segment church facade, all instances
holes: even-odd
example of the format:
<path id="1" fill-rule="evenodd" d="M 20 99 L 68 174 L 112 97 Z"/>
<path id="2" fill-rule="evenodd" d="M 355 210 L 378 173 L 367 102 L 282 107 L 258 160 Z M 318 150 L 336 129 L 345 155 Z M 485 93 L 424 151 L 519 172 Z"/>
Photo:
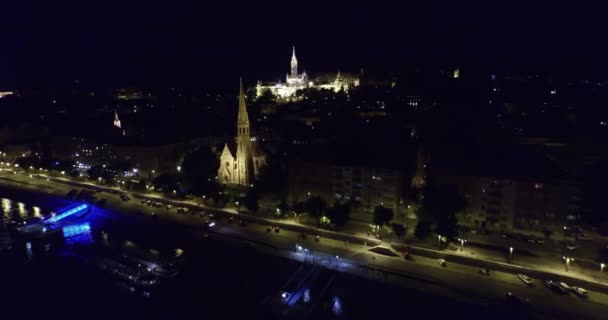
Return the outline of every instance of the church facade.
<path id="1" fill-rule="evenodd" d="M 298 72 L 298 61 L 295 52 L 295 46 L 292 49 L 292 56 L 290 66 L 290 73 L 286 75 L 285 83 L 265 83 L 258 81 L 256 88 L 256 94 L 259 98 L 267 90 L 277 97 L 284 99 L 296 99 L 296 91 L 307 88 L 326 89 L 336 91 L 343 90 L 348 91 L 350 87 L 359 86 L 359 79 L 355 76 L 344 77 L 338 72 L 329 77 L 326 76 L 313 80 L 309 78 L 304 70 L 300 75 Z"/>
<path id="2" fill-rule="evenodd" d="M 252 135 L 250 123 L 245 102 L 245 97 L 241 80 L 239 96 L 239 108 L 237 120 L 237 132 L 235 148 L 233 153 L 228 143 L 226 143 L 220 157 L 220 166 L 218 170 L 218 179 L 220 183 L 225 184 L 248 186 L 252 185 L 259 173 L 261 168 L 266 164 L 266 156 L 258 144 L 256 138 Z"/>

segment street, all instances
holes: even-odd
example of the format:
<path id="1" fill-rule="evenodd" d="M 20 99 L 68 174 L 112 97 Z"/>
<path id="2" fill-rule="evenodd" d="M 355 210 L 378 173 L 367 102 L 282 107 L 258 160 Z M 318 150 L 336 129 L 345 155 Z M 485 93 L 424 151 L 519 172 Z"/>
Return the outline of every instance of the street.
<path id="1" fill-rule="evenodd" d="M 133 197 L 128 201 L 121 200 L 118 195 L 102 192 L 97 196 L 107 199 L 107 207 L 119 212 L 132 215 L 139 211 L 143 213 L 141 219 L 155 219 L 160 223 L 170 222 L 189 226 L 195 232 L 199 232 L 203 240 L 207 236 L 255 247 L 262 253 L 277 255 L 296 260 L 320 264 L 326 267 L 393 284 L 410 287 L 440 295 L 457 296 L 468 301 L 477 301 L 481 303 L 504 303 L 504 292 L 510 292 L 523 298 L 529 298 L 534 309 L 542 313 L 568 318 L 581 317 L 602 319 L 608 312 L 608 295 L 589 289 L 589 297 L 585 299 L 572 295 L 560 295 L 551 291 L 542 284 L 542 279 L 535 279 L 535 287 L 528 287 L 514 274 L 491 270 L 491 276 L 480 275 L 478 267 L 455 263 L 448 261 L 446 267 L 441 267 L 435 259 L 414 255 L 414 261 L 406 261 L 401 254 L 386 246 L 387 250 L 394 252 L 397 256 L 391 256 L 370 251 L 375 246 L 320 237 L 319 243 L 315 241 L 313 231 L 302 239 L 302 233 L 283 228 L 277 233 L 274 229 L 267 231 L 268 223 L 250 222 L 244 227 L 237 220 L 247 216 L 241 214 L 221 212 L 209 209 L 198 209 L 195 214 L 178 214 L 176 208 L 168 209 L 166 205 L 158 208 L 142 204 L 140 200 Z M 23 188 L 35 191 L 65 196 L 72 187 L 64 184 L 20 175 L 3 175 L 2 184 L 15 188 Z M 215 226 L 205 227 L 203 223 L 213 211 Z M 228 216 L 233 216 L 235 221 L 231 224 Z M 154 218 L 153 213 L 159 217 Z"/>

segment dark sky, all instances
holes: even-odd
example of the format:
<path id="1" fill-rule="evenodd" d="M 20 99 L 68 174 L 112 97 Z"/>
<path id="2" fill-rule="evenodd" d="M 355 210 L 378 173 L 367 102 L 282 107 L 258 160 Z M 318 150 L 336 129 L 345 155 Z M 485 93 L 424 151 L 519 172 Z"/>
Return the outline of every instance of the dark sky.
<path id="1" fill-rule="evenodd" d="M 570 1 L 568 5 L 554 2 L 482 1 L 361 1 L 316 3 L 311 1 L 251 2 L 244 4 L 227 0 L 212 4 L 207 1 L 7 1 L 0 3 L 0 87 L 65 85 L 76 79 L 82 84 L 93 86 L 151 85 L 202 86 L 236 84 L 240 75 L 250 83 L 258 79 L 271 80 L 283 77 L 288 70 L 292 43 L 296 48 L 300 65 L 310 72 L 344 70 L 398 71 L 405 68 L 438 68 L 455 65 L 474 70 L 489 70 L 501 72 L 550 72 L 568 76 L 606 79 L 607 38 L 608 24 L 603 8 Z"/>

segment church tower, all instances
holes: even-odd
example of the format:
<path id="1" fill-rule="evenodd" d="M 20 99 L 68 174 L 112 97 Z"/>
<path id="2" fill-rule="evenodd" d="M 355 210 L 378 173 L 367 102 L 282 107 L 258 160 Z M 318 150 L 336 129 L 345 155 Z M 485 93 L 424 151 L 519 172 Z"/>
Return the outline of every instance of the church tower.
<path id="1" fill-rule="evenodd" d="M 245 97 L 241 77 L 240 81 L 239 106 L 237 125 L 237 136 L 236 167 L 237 170 L 235 183 L 241 185 L 250 185 L 253 181 L 253 173 L 251 148 L 250 125 L 245 103 Z"/>
<path id="2" fill-rule="evenodd" d="M 291 67 L 291 77 L 296 79 L 297 75 L 298 64 L 297 59 L 295 53 L 295 47 L 294 45 L 292 50 Z"/>

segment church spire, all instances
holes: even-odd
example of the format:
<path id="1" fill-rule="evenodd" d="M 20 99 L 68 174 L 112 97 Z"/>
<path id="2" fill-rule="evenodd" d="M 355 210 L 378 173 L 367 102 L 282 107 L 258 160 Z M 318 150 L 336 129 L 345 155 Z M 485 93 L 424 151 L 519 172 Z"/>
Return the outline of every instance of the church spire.
<path id="1" fill-rule="evenodd" d="M 240 78 L 239 102 L 238 120 L 238 124 L 249 124 L 249 121 L 247 112 L 246 108 L 244 91 L 243 87 L 242 78 Z"/>
<path id="2" fill-rule="evenodd" d="M 296 78 L 297 76 L 297 63 L 298 65 L 297 59 L 295 53 L 295 46 L 293 46 L 292 49 L 291 68 L 291 77 Z"/>

